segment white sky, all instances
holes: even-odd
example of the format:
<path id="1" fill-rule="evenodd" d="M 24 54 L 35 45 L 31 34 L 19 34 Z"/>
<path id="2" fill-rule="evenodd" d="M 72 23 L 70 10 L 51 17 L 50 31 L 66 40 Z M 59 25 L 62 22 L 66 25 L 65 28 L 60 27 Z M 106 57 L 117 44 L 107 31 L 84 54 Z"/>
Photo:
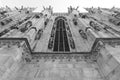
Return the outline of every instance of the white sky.
<path id="1" fill-rule="evenodd" d="M 68 11 L 67 8 L 68 7 L 71 5 L 71 6 L 75 7 L 79 6 L 79 10 L 80 12 L 84 12 L 85 10 L 84 11 L 83 7 L 93 7 L 91 6 L 96 7 L 103 7 L 110 8 L 114 6 L 116 7 L 120 7 L 120 0 L 0 0 L 0 7 L 3 6 L 9 5 L 7 6 L 12 7 L 16 6 L 19 7 L 22 5 L 26 7 L 37 7 L 37 11 L 38 11 L 42 12 L 40 11 L 44 9 L 43 8 L 42 6 L 48 7 L 50 4 L 53 8 L 53 12 L 66 12 Z"/>

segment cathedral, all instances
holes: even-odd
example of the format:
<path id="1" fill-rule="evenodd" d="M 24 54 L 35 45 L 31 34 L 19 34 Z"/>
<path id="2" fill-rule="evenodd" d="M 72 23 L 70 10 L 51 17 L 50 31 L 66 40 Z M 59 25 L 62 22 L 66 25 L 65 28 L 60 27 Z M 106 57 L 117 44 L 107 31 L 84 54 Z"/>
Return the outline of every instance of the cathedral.
<path id="1" fill-rule="evenodd" d="M 101 7 L 95 8 L 94 7 L 88 8 L 83 8 L 88 12 L 81 12 L 77 9 L 80 7 L 71 7 L 73 6 L 68 7 L 68 11 L 65 13 L 56 13 L 53 11 L 53 7 L 49 6 L 47 7 L 43 7 L 43 10 L 39 12 L 34 12 L 35 8 L 30 7 L 26 7 L 16 8 L 12 9 L 7 6 L 0 8 L 0 80 L 120 80 L 120 23 L 120 9 L 115 7 L 111 8 L 99 8 Z"/>

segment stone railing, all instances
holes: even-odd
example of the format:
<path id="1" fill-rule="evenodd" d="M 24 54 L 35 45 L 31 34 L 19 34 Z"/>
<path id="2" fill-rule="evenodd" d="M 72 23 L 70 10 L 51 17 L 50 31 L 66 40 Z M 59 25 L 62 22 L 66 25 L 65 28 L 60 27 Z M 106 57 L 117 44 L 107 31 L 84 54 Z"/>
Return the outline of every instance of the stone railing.
<path id="1" fill-rule="evenodd" d="M 75 59 L 76 61 L 79 60 L 86 60 L 90 59 L 91 60 L 96 61 L 99 56 L 99 52 L 100 50 L 104 45 L 105 44 L 112 44 L 112 46 L 117 45 L 119 45 L 120 43 L 120 38 L 96 38 L 96 39 L 92 47 L 91 46 L 91 51 L 89 52 L 67 52 L 63 53 L 62 51 L 62 53 L 58 52 L 57 53 L 53 52 L 33 52 L 32 53 L 31 48 L 27 39 L 25 38 L 0 38 L 0 48 L 2 48 L 2 47 L 7 45 L 9 47 L 13 45 L 17 45 L 19 49 L 20 47 L 22 50 L 22 57 L 25 62 L 31 62 L 32 58 L 34 59 L 36 56 L 36 59 L 41 59 L 39 58 L 45 59 L 49 58 L 53 60 L 56 59 L 66 59 L 70 60 L 71 59 Z"/>

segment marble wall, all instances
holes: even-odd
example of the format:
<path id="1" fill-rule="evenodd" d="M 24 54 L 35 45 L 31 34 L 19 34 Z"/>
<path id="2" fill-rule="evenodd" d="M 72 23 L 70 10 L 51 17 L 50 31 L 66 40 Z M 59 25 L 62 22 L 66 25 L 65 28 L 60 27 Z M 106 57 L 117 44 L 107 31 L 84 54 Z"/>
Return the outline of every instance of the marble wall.
<path id="1" fill-rule="evenodd" d="M 16 48 L 9 48 L 11 49 L 4 47 L 6 48 L 0 49 L 0 80 L 9 80 L 9 76 L 10 78 L 13 74 L 14 77 L 13 73 L 16 73 L 18 69 L 22 66 L 22 59 L 21 55 L 22 53 Z"/>
<path id="2" fill-rule="evenodd" d="M 100 54 L 97 60 L 97 61 L 99 68 L 100 72 L 103 78 L 104 76 L 105 80 L 120 80 L 120 63 L 118 59 L 118 58 L 115 57 L 115 55 L 117 51 L 117 49 L 119 53 L 119 48 L 115 48 L 110 46 L 111 45 L 105 45 L 105 47 L 100 50 Z M 118 54 L 117 56 L 119 56 Z"/>

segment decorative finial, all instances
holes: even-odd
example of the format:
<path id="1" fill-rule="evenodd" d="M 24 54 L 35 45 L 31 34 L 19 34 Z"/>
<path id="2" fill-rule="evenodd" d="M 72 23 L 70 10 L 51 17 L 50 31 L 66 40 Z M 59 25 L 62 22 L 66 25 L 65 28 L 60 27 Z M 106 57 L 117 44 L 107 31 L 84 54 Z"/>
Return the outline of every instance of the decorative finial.
<path id="1" fill-rule="evenodd" d="M 43 6 L 44 11 L 45 9 L 45 7 Z"/>
<path id="2" fill-rule="evenodd" d="M 78 6 L 77 6 L 76 10 L 80 7 Z"/>

